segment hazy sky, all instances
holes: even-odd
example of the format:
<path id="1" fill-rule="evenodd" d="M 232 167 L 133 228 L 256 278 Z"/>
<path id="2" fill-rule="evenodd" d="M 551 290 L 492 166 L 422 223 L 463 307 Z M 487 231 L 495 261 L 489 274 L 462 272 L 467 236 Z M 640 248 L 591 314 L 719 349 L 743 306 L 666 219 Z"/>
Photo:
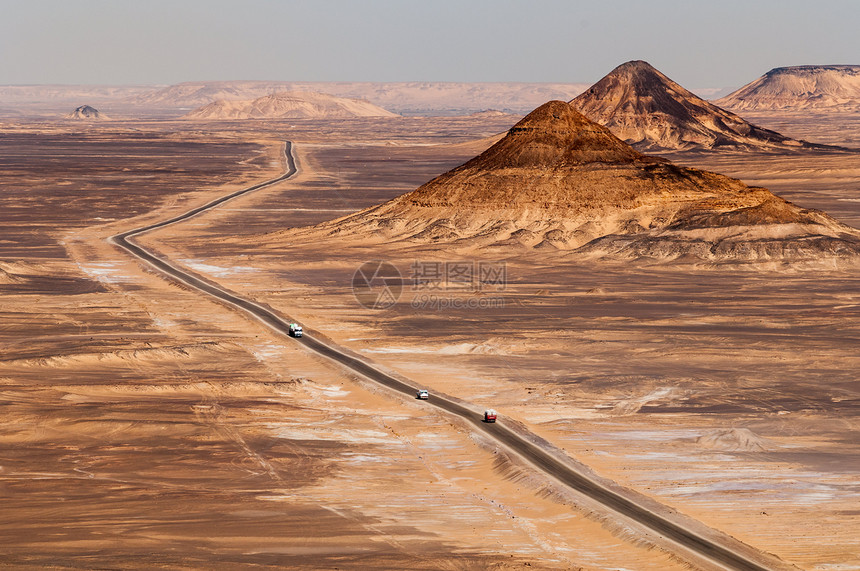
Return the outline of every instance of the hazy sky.
<path id="1" fill-rule="evenodd" d="M 196 80 L 256 79 L 310 81 L 476 81 L 593 82 L 627 59 L 644 59 L 686 87 L 692 88 L 741 86 L 774 67 L 799 64 L 860 63 L 860 0 L 686 0 L 591 0 L 587 2 L 544 0 L 184 0 L 0 0 L 0 84 L 65 83 L 104 84 L 164 84 Z"/>

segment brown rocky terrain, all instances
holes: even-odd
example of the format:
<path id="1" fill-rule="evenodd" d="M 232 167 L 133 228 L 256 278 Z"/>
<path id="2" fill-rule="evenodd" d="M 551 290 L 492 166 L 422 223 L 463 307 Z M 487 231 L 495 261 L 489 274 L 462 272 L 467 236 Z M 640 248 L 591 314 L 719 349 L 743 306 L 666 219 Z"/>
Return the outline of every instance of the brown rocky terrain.
<path id="1" fill-rule="evenodd" d="M 106 120 L 108 117 L 102 114 L 96 109 L 88 105 L 82 105 L 77 108 L 66 116 L 67 119 L 82 120 Z"/>
<path id="2" fill-rule="evenodd" d="M 267 95 L 250 101 L 244 100 L 237 101 L 219 100 L 208 104 L 188 114 L 183 118 L 199 120 L 242 119 L 325 119 L 367 117 L 396 117 L 396 115 L 377 106 L 362 100 L 341 98 L 315 92 L 281 92 Z"/>
<path id="3" fill-rule="evenodd" d="M 850 567 L 858 560 L 856 493 L 858 478 L 857 395 L 858 275 L 855 268 L 774 270 L 766 265 L 702 268 L 685 264 L 643 265 L 532 251 L 516 257 L 514 249 L 457 253 L 446 242 L 412 241 L 374 243 L 355 233 L 333 241 L 308 233 L 307 240 L 275 232 L 287 226 L 308 226 L 341 215 L 333 209 L 364 208 L 398 196 L 485 150 L 440 144 L 438 135 L 419 141 L 397 121 L 383 121 L 376 129 L 340 139 L 289 130 L 301 172 L 289 183 L 147 238 L 147 243 L 176 260 L 206 261 L 199 272 L 278 310 L 430 389 L 491 406 L 523 423 L 595 469 L 803 569 Z M 725 172 L 860 225 L 857 167 L 848 153 L 672 153 L 673 162 Z M 429 267 L 442 268 L 443 277 L 429 285 L 405 282 L 400 302 L 385 310 L 362 309 L 348 287 L 357 268 L 368 260 L 387 260 L 412 278 Z M 616 560 L 595 561 L 593 536 L 563 526 L 564 517 L 527 519 L 519 513 L 507 521 L 538 525 L 540 539 L 575 552 L 566 568 L 645 569 L 649 560 L 622 555 L 620 543 L 609 548 Z M 445 282 L 446 264 L 491 263 L 503 257 L 507 264 L 505 287 Z M 787 131 L 841 144 L 858 134 L 839 121 L 825 126 L 806 116 L 801 123 L 787 120 Z M 487 136 L 496 130 L 478 130 L 474 119 L 457 119 L 458 135 Z M 392 506 L 389 489 L 379 484 L 375 504 Z M 520 490 L 517 506 L 532 506 L 532 497 Z M 421 120 L 420 125 L 453 125 L 447 119 Z M 532 568 L 551 567 L 546 558 L 531 561 Z M 447 510 L 453 520 L 466 512 L 454 507 Z M 482 483 L 485 495 L 495 490 L 495 484 Z M 459 484 L 463 473 L 459 464 L 454 475 Z M 398 434 L 413 422 L 396 424 Z"/>
<path id="4" fill-rule="evenodd" d="M 823 111 L 844 111 L 855 112 L 860 110 L 860 65 L 804 65 L 774 68 L 759 78 L 715 102 L 721 106 L 736 110 L 796 110 L 803 109 Z"/>
<path id="5" fill-rule="evenodd" d="M 0 487 L 5 495 L 0 517 L 0 549 L 3 568 L 270 569 L 508 569 L 612 569 L 634 561 L 639 569 L 684 569 L 671 553 L 644 545 L 546 492 L 541 480 L 506 455 L 412 399 L 394 399 L 308 354 L 302 347 L 162 279 L 120 255 L 104 238 L 120 229 L 155 220 L 280 173 L 285 123 L 202 124 L 116 121 L 84 130 L 70 123 L 18 127 L 0 135 L 0 153 L 6 161 L 0 193 L 0 333 Z M 447 119 L 432 126 L 421 120 L 349 121 L 349 141 L 375 136 L 375 142 L 426 140 L 412 149 L 375 144 L 371 149 L 399 156 L 382 180 L 413 186 L 465 158 L 434 144 L 433 129 L 454 141 L 476 132 L 476 120 Z M 237 203 L 218 214 L 250 216 L 230 230 L 237 235 L 279 223 L 282 215 L 322 216 L 345 205 L 342 199 L 317 201 L 321 187 L 306 193 L 285 192 L 248 196 L 250 211 Z M 289 133 L 310 143 L 332 137 L 316 122 L 303 122 Z M 481 135 L 499 131 L 497 123 L 485 123 Z M 376 179 L 368 182 L 378 193 L 390 191 Z M 340 147 L 331 150 L 340 160 L 353 161 Z M 355 201 L 369 200 L 358 184 Z M 201 261 L 190 263 L 199 271 L 212 269 Z"/>
<path id="6" fill-rule="evenodd" d="M 432 242 L 402 249 L 403 242 L 351 250 L 349 241 L 287 242 L 275 230 L 313 224 L 395 198 L 487 149 L 470 141 L 506 130 L 512 121 L 442 117 L 429 119 L 323 121 L 99 122 L 83 130 L 77 122 L 6 124 L 1 137 L 0 210 L 0 285 L 0 488 L 4 493 L 0 538 L 3 565 L 10 568 L 237 569 L 689 569 L 691 565 L 649 544 L 644 536 L 555 489 L 535 472 L 414 399 L 396 399 L 315 358 L 302 347 L 142 268 L 104 240 L 109 235 L 171 216 L 282 172 L 283 139 L 292 140 L 301 171 L 296 178 L 148 236 L 145 243 L 171 259 L 281 312 L 430 389 L 497 409 L 606 476 L 803 569 L 849 569 L 858 562 L 860 517 L 856 503 L 860 457 L 857 338 L 860 334 L 859 273 L 837 268 L 813 272 L 698 268 L 680 264 L 654 266 L 528 254 L 508 259 L 505 289 L 405 289 L 402 300 L 387 310 L 361 309 L 348 287 L 355 270 L 366 259 L 388 259 L 407 276 L 413 263 L 498 260 L 430 253 Z M 848 153 L 671 153 L 672 161 L 731 175 L 860 226 L 857 161 Z M 768 126 L 794 136 L 848 145 L 860 135 L 860 123 L 835 113 L 823 124 L 813 115 L 774 117 Z M 414 304 L 429 292 L 463 303 L 437 308 Z M 503 303 L 472 305 L 467 302 L 499 296 Z"/>
<path id="7" fill-rule="evenodd" d="M 643 155 L 562 101 L 550 101 L 516 124 L 507 135 L 479 156 L 412 191 L 383 204 L 309 229 L 292 230 L 287 233 L 343 237 L 347 235 L 375 236 L 372 240 L 430 244 L 460 248 L 500 248 L 510 251 L 539 249 L 564 250 L 599 256 L 669 260 L 687 257 L 713 261 L 782 261 L 830 258 L 852 258 L 860 253 L 860 232 L 818 211 L 801 208 L 767 191 L 719 174 L 676 166 L 664 159 Z"/>
<path id="8" fill-rule="evenodd" d="M 678 84 L 644 61 L 630 61 L 619 66 L 569 103 L 590 119 L 607 127 L 617 136 L 640 149 L 661 149 L 730 148 L 749 149 L 756 148 L 793 149 L 816 146 L 806 142 L 794 140 L 774 131 L 753 125 L 738 116 L 702 99 Z"/>

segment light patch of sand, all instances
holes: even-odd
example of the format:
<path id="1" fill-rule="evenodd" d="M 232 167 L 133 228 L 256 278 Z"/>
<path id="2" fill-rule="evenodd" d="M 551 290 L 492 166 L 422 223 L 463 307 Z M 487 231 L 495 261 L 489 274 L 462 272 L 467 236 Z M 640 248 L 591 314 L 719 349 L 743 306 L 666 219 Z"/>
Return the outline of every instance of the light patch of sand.
<path id="1" fill-rule="evenodd" d="M 763 438 L 746 428 L 732 428 L 728 429 L 720 429 L 711 431 L 697 438 L 696 443 L 704 447 L 722 450 L 752 452 L 762 452 L 771 450 L 775 447 L 768 439 Z"/>
<path id="2" fill-rule="evenodd" d="M 252 273 L 258 271 L 256 268 L 245 266 L 238 266 L 223 267 L 211 264 L 199 259 L 184 259 L 179 261 L 193 270 L 201 273 L 210 275 L 217 278 L 223 278 L 238 274 Z"/>

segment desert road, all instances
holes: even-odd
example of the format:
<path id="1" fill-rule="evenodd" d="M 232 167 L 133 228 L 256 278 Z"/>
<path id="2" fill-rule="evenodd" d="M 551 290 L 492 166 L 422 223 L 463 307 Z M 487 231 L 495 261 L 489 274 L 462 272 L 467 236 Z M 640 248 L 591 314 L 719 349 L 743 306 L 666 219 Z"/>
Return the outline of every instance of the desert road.
<path id="1" fill-rule="evenodd" d="M 739 542 L 725 541 L 736 545 L 725 545 L 697 534 L 676 523 L 617 493 L 558 459 L 529 439 L 531 435 L 521 430 L 516 432 L 504 425 L 504 419 L 494 424 L 484 423 L 481 413 L 453 400 L 432 394 L 430 400 L 421 402 L 455 415 L 470 423 L 474 430 L 482 432 L 544 473 L 574 490 L 599 502 L 608 508 L 648 528 L 658 535 L 724 568 L 743 570 L 763 570 L 791 566 Z M 291 143 L 286 141 L 285 150 L 287 169 L 282 176 L 237 191 L 164 221 L 135 229 L 113 236 L 108 240 L 168 277 L 208 295 L 253 317 L 280 334 L 288 335 L 289 320 L 276 314 L 273 310 L 238 295 L 212 282 L 197 276 L 131 241 L 133 237 L 160 228 L 187 220 L 235 198 L 270 186 L 292 177 L 297 171 Z M 380 385 L 414 398 L 417 388 L 387 374 L 329 341 L 315 336 L 305 328 L 305 337 L 294 340 L 311 350 Z"/>

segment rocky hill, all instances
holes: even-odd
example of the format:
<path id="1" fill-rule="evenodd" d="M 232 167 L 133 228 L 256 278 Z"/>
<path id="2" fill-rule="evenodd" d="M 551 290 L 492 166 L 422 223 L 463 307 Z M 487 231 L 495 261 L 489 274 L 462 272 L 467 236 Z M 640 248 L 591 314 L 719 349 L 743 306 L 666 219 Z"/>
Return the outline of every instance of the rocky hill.
<path id="1" fill-rule="evenodd" d="M 860 65 L 805 65 L 771 69 L 764 75 L 734 92 L 716 101 L 718 105 L 736 110 L 794 110 L 807 109 L 825 111 L 860 111 Z"/>
<path id="2" fill-rule="evenodd" d="M 78 107 L 72 112 L 65 116 L 66 119 L 81 120 L 103 120 L 108 119 L 106 115 L 101 114 L 98 110 L 88 105 L 83 105 Z"/>
<path id="3" fill-rule="evenodd" d="M 501 249 L 508 254 L 536 249 L 565 250 L 586 255 L 631 258 L 730 260 L 734 261 L 856 258 L 860 253 L 860 231 L 847 227 L 821 212 L 800 208 L 761 188 L 751 187 L 723 175 L 676 166 L 666 160 L 641 154 L 600 125 L 589 120 L 565 102 L 553 101 L 541 106 L 515 125 L 503 138 L 476 158 L 389 202 L 315 227 L 289 231 L 291 240 L 348 240 L 352 243 L 394 242 L 459 249 Z"/>
<path id="4" fill-rule="evenodd" d="M 609 128 L 615 135 L 642 150 L 673 150 L 726 148 L 739 149 L 790 149 L 818 147 L 807 142 L 794 140 L 773 131 L 755 126 L 738 116 L 702 99 L 673 81 L 645 61 L 631 61 L 619 66 L 569 103 L 589 118 Z"/>
<path id="5" fill-rule="evenodd" d="M 396 115 L 366 101 L 336 97 L 319 93 L 307 92 L 286 92 L 268 95 L 249 101 L 234 101 L 220 100 L 206 105 L 184 116 L 185 119 L 205 120 L 244 119 L 328 119 L 366 117 L 396 117 Z"/>

